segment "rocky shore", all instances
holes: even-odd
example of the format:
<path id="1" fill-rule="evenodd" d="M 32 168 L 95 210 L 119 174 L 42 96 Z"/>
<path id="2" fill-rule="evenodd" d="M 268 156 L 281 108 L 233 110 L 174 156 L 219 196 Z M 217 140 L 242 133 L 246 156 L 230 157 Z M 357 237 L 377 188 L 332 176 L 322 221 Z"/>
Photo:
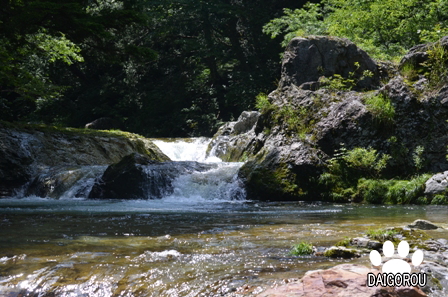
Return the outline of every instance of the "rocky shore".
<path id="1" fill-rule="evenodd" d="M 422 297 L 426 296 L 437 297 L 445 296 L 448 291 L 448 240 L 444 238 L 437 238 L 438 234 L 446 234 L 446 229 L 424 220 L 417 220 L 411 224 L 401 227 L 392 227 L 374 232 L 368 232 L 360 237 L 341 240 L 337 245 L 325 249 L 324 254 L 329 257 L 353 259 L 360 256 L 368 258 L 369 253 L 374 250 L 379 252 L 383 255 L 380 266 L 371 264 L 367 266 L 347 263 L 323 270 L 308 271 L 299 281 L 292 282 L 269 289 L 257 295 L 259 297 L 295 296 L 293 297 L 334 296 L 379 297 Z M 421 287 L 403 286 L 390 287 L 386 286 L 367 286 L 367 278 L 369 273 L 376 275 L 382 272 L 383 265 L 392 259 L 401 259 L 410 263 L 416 250 L 422 250 L 424 255 L 423 263 L 412 267 L 412 273 L 424 273 L 426 278 L 426 285 Z M 409 253 L 404 258 L 395 252 L 398 244 L 405 241 L 410 245 Z M 383 244 L 387 241 L 393 242 L 395 247 L 393 256 L 389 257 L 384 256 Z M 433 231 L 432 236 L 427 234 L 428 229 Z M 314 256 L 318 256 L 322 252 L 315 252 Z"/>

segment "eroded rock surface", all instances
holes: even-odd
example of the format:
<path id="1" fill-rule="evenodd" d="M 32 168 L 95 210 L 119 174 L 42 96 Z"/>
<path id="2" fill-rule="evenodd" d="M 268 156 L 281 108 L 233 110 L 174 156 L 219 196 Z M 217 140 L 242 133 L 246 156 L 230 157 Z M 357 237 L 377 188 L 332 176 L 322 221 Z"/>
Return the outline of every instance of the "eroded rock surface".
<path id="1" fill-rule="evenodd" d="M 151 160 L 166 161 L 170 159 L 164 154 L 149 140 L 131 133 L 123 134 L 118 134 L 102 132 L 93 132 L 85 133 L 81 130 L 59 129 L 32 127 L 25 127 L 7 126 L 0 123 L 0 197 L 11 196 L 19 189 L 42 173 L 48 173 L 53 176 L 58 176 L 58 172 L 49 169 L 79 168 L 88 165 L 108 165 L 118 162 L 124 157 L 135 152 L 148 156 Z M 41 186 L 40 190 L 36 190 L 36 194 L 45 192 Z M 39 188 L 38 181 L 34 185 Z"/>
<path id="2" fill-rule="evenodd" d="M 213 147 L 224 161 L 247 161 L 238 174 L 245 182 L 249 199 L 270 200 L 321 200 L 322 187 L 317 183 L 320 175 L 327 170 L 328 161 L 342 149 L 350 150 L 356 148 L 374 149 L 380 155 L 390 155 L 386 170 L 387 178 L 404 179 L 410 175 L 425 172 L 442 172 L 448 169 L 446 150 L 448 143 L 448 87 L 424 93 L 425 79 L 412 83 L 392 71 L 395 76 L 388 80 L 384 80 L 382 86 L 376 83 L 380 77 L 388 77 L 380 72 L 385 68 L 378 65 L 363 52 L 350 42 L 329 37 L 294 38 L 287 49 L 282 66 L 282 74 L 280 87 L 268 95 L 268 108 L 258 115 L 251 129 L 246 124 L 240 133 L 235 127 L 236 123 L 229 123 L 222 127 L 214 137 Z M 357 84 L 354 89 L 366 89 L 370 86 L 377 86 L 374 90 L 367 92 L 326 88 L 312 90 L 302 85 L 318 80 L 319 75 L 330 76 L 334 74 L 347 75 L 356 60 L 360 70 L 368 70 L 375 74 L 369 81 L 361 77 L 353 78 Z M 388 116 L 368 100 L 373 97 L 387 99 L 393 110 Z M 245 112 L 239 120 L 248 123 L 250 112 Z"/>

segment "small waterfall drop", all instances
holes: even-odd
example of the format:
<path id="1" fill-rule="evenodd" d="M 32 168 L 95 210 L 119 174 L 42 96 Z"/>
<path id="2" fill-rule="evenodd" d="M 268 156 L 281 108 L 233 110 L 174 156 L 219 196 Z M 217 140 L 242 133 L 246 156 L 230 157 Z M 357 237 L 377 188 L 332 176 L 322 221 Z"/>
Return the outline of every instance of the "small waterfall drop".
<path id="1" fill-rule="evenodd" d="M 197 203 L 203 201 L 207 201 L 222 202 L 234 200 L 244 200 L 246 195 L 241 182 L 237 176 L 238 171 L 243 163 L 237 162 L 224 162 L 219 158 L 215 156 L 205 154 L 211 139 L 203 138 L 188 138 L 186 139 L 157 139 L 153 141 L 164 153 L 174 161 L 192 161 L 213 164 L 210 170 L 204 171 L 195 171 L 180 175 L 173 182 L 173 192 L 162 199 L 166 201 L 173 201 L 189 203 Z"/>
<path id="2" fill-rule="evenodd" d="M 186 161 L 209 162 L 221 162 L 222 160 L 215 156 L 207 156 L 206 152 L 209 144 L 210 143 L 210 139 L 202 137 L 200 138 L 194 138 L 172 139 L 152 139 L 153 143 L 157 145 L 172 161 Z"/>

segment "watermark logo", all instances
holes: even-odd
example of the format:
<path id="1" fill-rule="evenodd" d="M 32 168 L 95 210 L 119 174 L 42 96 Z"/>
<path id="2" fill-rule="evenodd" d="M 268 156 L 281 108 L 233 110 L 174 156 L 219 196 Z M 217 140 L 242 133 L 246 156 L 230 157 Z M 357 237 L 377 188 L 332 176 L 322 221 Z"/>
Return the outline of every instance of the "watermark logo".
<path id="1" fill-rule="evenodd" d="M 409 253 L 409 245 L 407 241 L 401 241 L 398 246 L 398 254 L 402 259 L 390 259 L 382 266 L 382 273 L 374 274 L 370 272 L 367 276 L 367 286 L 371 287 L 376 286 L 388 286 L 392 287 L 407 286 L 417 286 L 422 287 L 426 285 L 427 279 L 427 275 L 424 273 L 411 273 L 412 269 L 410 264 L 403 259 L 407 257 Z M 383 243 L 383 253 L 385 257 L 393 257 L 395 248 L 394 245 L 390 240 Z M 417 267 L 423 262 L 424 255 L 422 250 L 416 250 L 412 257 L 412 266 Z M 370 254 L 370 260 L 373 266 L 380 266 L 382 262 L 381 256 L 379 252 L 373 249 Z"/>

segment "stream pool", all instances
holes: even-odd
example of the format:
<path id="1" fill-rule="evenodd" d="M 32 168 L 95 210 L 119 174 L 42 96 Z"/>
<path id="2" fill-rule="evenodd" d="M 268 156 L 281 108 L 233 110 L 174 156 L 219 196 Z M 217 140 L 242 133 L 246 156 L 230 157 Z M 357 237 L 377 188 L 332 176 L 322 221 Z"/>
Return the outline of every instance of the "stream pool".
<path id="1" fill-rule="evenodd" d="M 344 262 L 370 264 L 367 256 L 354 260 L 331 260 L 321 257 L 296 257 L 288 255 L 291 246 L 303 240 L 309 241 L 317 246 L 330 246 L 346 236 L 357 236 L 370 229 L 407 224 L 418 218 L 427 219 L 446 227 L 447 206 L 389 206 L 288 203 L 261 203 L 246 201 L 222 202 L 184 202 L 165 200 L 97 201 L 78 199 L 11 198 L 0 200 L 0 296 L 225 296 L 251 296 L 272 285 L 299 278 L 308 270 L 326 268 Z M 435 237 L 447 238 L 446 231 L 433 231 Z"/>

